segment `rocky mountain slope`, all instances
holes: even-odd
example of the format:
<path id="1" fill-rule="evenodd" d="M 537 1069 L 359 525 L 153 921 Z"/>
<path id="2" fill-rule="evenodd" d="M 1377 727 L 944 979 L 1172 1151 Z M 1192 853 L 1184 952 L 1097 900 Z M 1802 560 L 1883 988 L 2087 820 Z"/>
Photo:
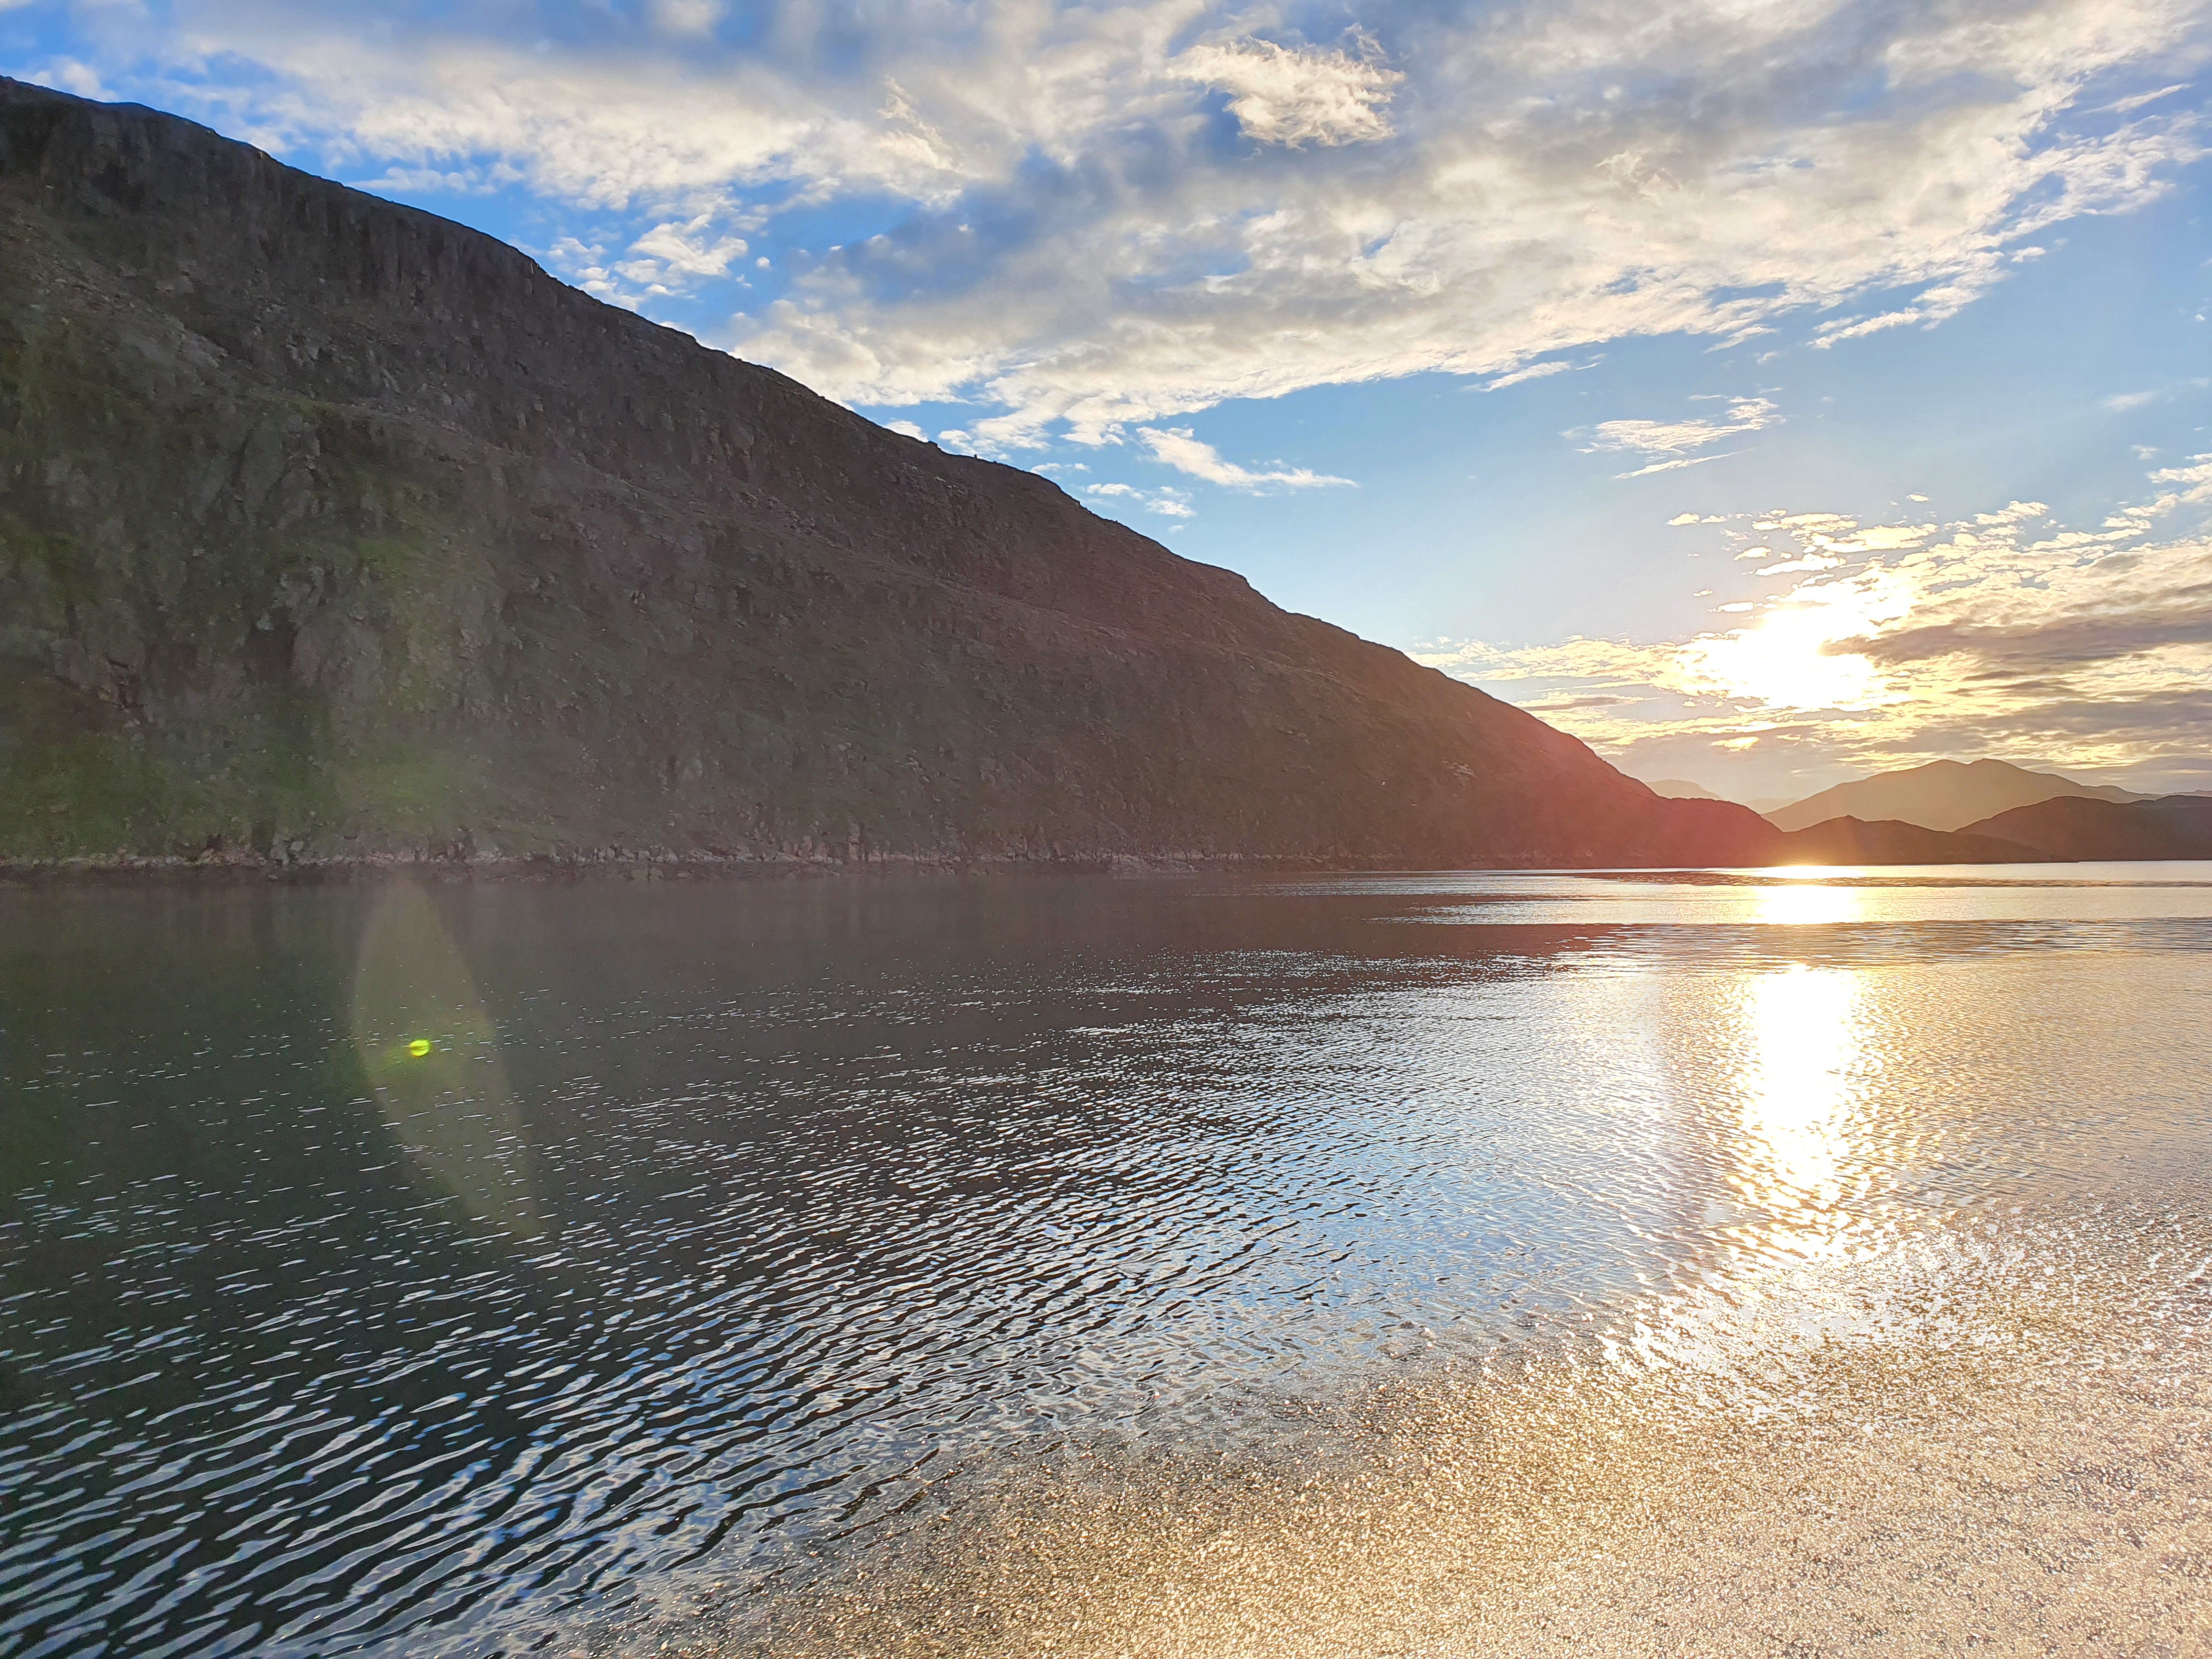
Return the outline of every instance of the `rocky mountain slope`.
<path id="1" fill-rule="evenodd" d="M 870 859 L 1260 856 L 1395 866 L 1764 863 L 1790 856 L 1788 839 L 1739 805 L 1662 799 L 1534 718 L 1330 625 L 1278 610 L 1243 582 L 1088 513 L 1045 479 L 890 434 L 790 381 L 567 288 L 494 239 L 302 173 L 180 118 L 0 82 L 0 859 L 173 854 L 301 859 L 533 854 Z"/>
<path id="2" fill-rule="evenodd" d="M 2201 795 L 2179 795 L 2118 803 L 2081 798 L 2054 799 L 2002 812 L 1970 827 L 1967 835 L 1993 836 L 2035 847 L 2054 859 L 2097 860 L 2212 860 L 2212 799 Z"/>
<path id="3" fill-rule="evenodd" d="M 0 96 L 0 851 L 16 857 L 244 846 L 301 856 L 446 849 L 939 856 L 1249 854 L 1403 863 L 1668 861 L 1762 856 L 1772 833 L 1739 808 L 1666 805 L 1561 732 L 1389 651 L 1268 605 L 1243 583 L 1090 514 L 1044 479 L 890 434 L 793 383 L 566 288 L 495 240 L 301 173 L 186 121 L 8 83 Z"/>
<path id="4" fill-rule="evenodd" d="M 1852 816 L 1867 820 L 1893 820 L 1938 830 L 1957 830 L 2002 811 L 2054 798 L 2077 797 L 2113 801 L 2136 800 L 2144 798 L 2116 787 L 2082 785 L 2057 775 L 2036 772 L 1987 757 L 1971 763 L 1941 761 L 1838 785 L 1765 814 L 1779 829 L 1793 831 L 1840 817 Z"/>

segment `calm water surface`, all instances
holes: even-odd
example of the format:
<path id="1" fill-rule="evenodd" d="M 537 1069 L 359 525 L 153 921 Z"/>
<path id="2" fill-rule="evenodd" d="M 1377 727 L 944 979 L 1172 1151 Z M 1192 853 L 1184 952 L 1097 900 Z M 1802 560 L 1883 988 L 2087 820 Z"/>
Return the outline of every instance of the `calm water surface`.
<path id="1" fill-rule="evenodd" d="M 0 1654 L 485 1654 L 685 1642 L 732 1650 L 888 1651 L 936 1616 L 943 1649 L 1084 1648 L 1073 1607 L 1102 1596 L 1100 1652 L 1263 1652 L 1319 1568 L 1257 1570 L 1243 1591 L 1182 1562 L 1168 1624 L 1129 1516 L 1198 1514 L 1194 1469 L 1257 1481 L 1206 1537 L 1287 1510 L 1283 1474 L 1419 1454 L 1388 1490 L 1433 1497 L 1448 1445 L 1483 1443 L 1489 1516 L 1583 1401 L 1593 1446 L 1699 1411 L 1778 1422 L 1838 1352 L 1912 1356 L 1876 1393 L 1899 1401 L 1967 1352 L 1957 1387 L 2039 1388 L 2071 1360 L 2150 1401 L 2199 1589 L 2212 1599 L 2191 1401 L 2203 1356 L 2212 1115 L 2212 865 L 1639 877 L 1477 873 L 1267 882 L 1200 879 L 389 885 L 0 892 Z M 1346 1652 L 1431 1650 L 1360 1635 L 1412 1613 L 1349 1602 L 1345 1583 L 1415 1580 L 1405 1530 L 1379 1542 L 1308 1620 Z M 1048 1481 L 1050 1512 L 1123 1527 L 1117 1589 L 1007 1521 Z M 1449 1398 L 1455 1413 L 1376 1429 L 1377 1401 Z M 1540 1577 L 1573 1553 L 1548 1546 L 1522 1563 Z M 1671 1405 L 1630 1396 L 1663 1375 Z"/>

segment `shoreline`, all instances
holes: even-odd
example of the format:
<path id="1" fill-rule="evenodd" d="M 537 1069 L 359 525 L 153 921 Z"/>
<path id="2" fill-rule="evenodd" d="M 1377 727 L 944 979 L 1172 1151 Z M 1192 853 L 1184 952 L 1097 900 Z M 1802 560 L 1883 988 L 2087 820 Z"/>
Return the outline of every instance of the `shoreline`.
<path id="1" fill-rule="evenodd" d="M 1153 877 L 1246 871 L 1294 874 L 1338 872 L 1413 872 L 1434 866 L 1287 855 L 1206 854 L 957 857 L 872 854 L 859 858 L 696 854 L 609 849 L 580 853 L 504 855 L 362 854 L 278 860 L 244 853 L 194 856 L 122 854 L 44 860 L 0 860 L 0 887 L 271 883 L 305 886 L 412 878 L 459 882 L 568 882 L 587 880 L 787 880 L 949 878 L 1012 875 Z M 1466 868 L 1540 869 L 1537 865 L 1495 865 Z"/>
<path id="2" fill-rule="evenodd" d="M 1480 872 L 1662 877 L 1722 872 L 1939 870 L 1959 872 L 2033 868 L 2052 871 L 2115 860 L 2043 859 L 2034 862 L 1823 865 L 1802 863 L 1738 866 L 1565 865 L 1535 862 L 1443 865 L 1284 854 L 1097 854 L 1033 857 L 883 854 L 767 857 L 607 850 L 520 855 L 389 854 L 276 859 L 235 852 L 198 856 L 118 854 L 40 860 L 0 858 L 0 890 L 270 884 L 299 887 L 348 885 L 406 879 L 445 883 L 573 884 L 588 881 L 811 881 L 965 879 L 981 877 L 1192 878 L 1208 875 L 1437 874 Z M 2117 860 L 2148 864 L 2201 864 L 2187 858 Z"/>

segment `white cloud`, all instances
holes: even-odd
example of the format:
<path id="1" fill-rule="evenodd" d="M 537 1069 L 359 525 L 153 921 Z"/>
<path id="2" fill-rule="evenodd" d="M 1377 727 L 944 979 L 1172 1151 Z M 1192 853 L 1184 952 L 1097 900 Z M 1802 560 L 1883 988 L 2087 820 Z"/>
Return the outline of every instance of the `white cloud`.
<path id="1" fill-rule="evenodd" d="M 2186 107 L 2086 106 L 2083 89 L 2160 84 L 2202 50 L 2202 0 L 1911 0 L 1873 11 L 1828 3 L 1747 8 L 1737 0 L 1564 0 L 1480 14 L 1383 0 L 1359 14 L 1367 34 L 1333 47 L 1292 44 L 1301 12 L 1154 0 L 1103 9 L 1054 0 L 948 9 L 939 0 L 879 0 L 857 19 L 811 6 L 770 9 L 743 46 L 717 38 L 714 5 L 668 0 L 649 11 L 590 6 L 562 41 L 514 37 L 514 8 L 489 0 L 366 13 L 343 0 L 222 0 L 135 31 L 103 76 L 128 63 L 143 88 L 279 149 L 313 149 L 354 175 L 388 166 L 513 183 L 556 206 L 619 222 L 593 279 L 640 306 L 735 276 L 686 270 L 785 210 L 861 202 L 885 233 L 799 262 L 779 301 L 734 320 L 725 343 L 851 403 L 969 402 L 980 441 L 1012 447 L 1049 431 L 1087 439 L 1173 421 L 1225 399 L 1434 370 L 1504 382 L 1530 364 L 1620 338 L 1681 332 L 1729 342 L 1814 315 L 1815 344 L 1945 319 L 1989 290 L 2024 243 L 2067 219 L 2148 202 L 2202 152 L 2200 115 Z M 688 239 L 678 260 L 635 244 L 672 225 Z M 741 210 L 714 232 L 685 228 L 724 204 Z M 1212 109 L 1224 94 L 1240 133 L 1226 140 Z"/>
<path id="2" fill-rule="evenodd" d="M 712 211 L 697 215 L 687 222 L 664 222 L 634 241 L 631 251 L 653 259 L 670 273 L 684 276 L 718 276 L 726 274 L 731 262 L 748 252 L 748 244 L 742 236 L 726 234 L 709 239 L 708 227 L 716 216 Z"/>
<path id="3" fill-rule="evenodd" d="M 652 0 L 650 13 L 658 27 L 669 33 L 682 36 L 699 36 L 709 33 L 720 20 L 725 9 L 720 0 Z"/>
<path id="4" fill-rule="evenodd" d="M 61 56 L 27 76 L 33 83 L 90 99 L 108 100 L 112 98 L 96 70 L 76 58 Z M 10 9 L 4 0 L 0 0 L 0 11 Z M 15 0 L 19 3 L 30 3 L 32 0 Z"/>
<path id="5" fill-rule="evenodd" d="M 1272 42 L 1246 38 L 1220 45 L 1195 46 L 1170 65 L 1181 77 L 1231 93 L 1228 106 L 1247 135 L 1263 143 L 1297 147 L 1309 143 L 1329 146 L 1380 140 L 1391 135 L 1383 108 L 1405 76 L 1374 62 L 1371 42 L 1364 52 L 1287 48 Z"/>
<path id="6" fill-rule="evenodd" d="M 1127 500 L 1161 516 L 1187 520 L 1197 516 L 1186 492 L 1170 487 L 1148 491 L 1123 483 L 1103 483 L 1084 485 L 1084 494 L 1096 500 Z"/>
<path id="7" fill-rule="evenodd" d="M 1641 419 L 1620 419 L 1604 422 L 1589 430 L 1585 453 L 1631 453 L 1672 457 L 1704 447 L 1731 435 L 1757 431 L 1778 422 L 1782 418 L 1773 403 L 1760 398 L 1731 398 L 1726 417 L 1716 420 L 1695 419 L 1668 422 Z"/>
<path id="8" fill-rule="evenodd" d="M 902 420 L 892 420 L 883 422 L 885 428 L 918 441 L 927 441 L 927 434 L 920 426 L 911 421 Z"/>
<path id="9" fill-rule="evenodd" d="M 1697 524 L 1700 521 L 1699 515 L 1694 512 L 1684 512 L 1666 521 L 1669 526 L 1680 526 Z"/>
<path id="10" fill-rule="evenodd" d="M 2101 407 L 2115 412 L 2124 412 L 2175 398 L 2193 391 L 2203 391 L 2212 386 L 2212 377 L 2192 377 L 2173 382 L 2161 387 L 2108 396 L 2100 400 Z"/>
<path id="11" fill-rule="evenodd" d="M 1615 474 L 1615 479 L 1624 480 L 1664 473 L 1729 458 L 1743 452 L 1729 451 L 1711 455 L 1674 459 L 1652 463 L 1642 467 Z"/>
<path id="12" fill-rule="evenodd" d="M 2186 83 L 2175 83 L 2160 88 L 2124 97 L 2116 101 L 2111 107 L 2116 112 L 2127 112 L 2186 88 Z"/>
<path id="13" fill-rule="evenodd" d="M 1213 447 L 1196 439 L 1190 428 L 1139 428 L 1135 434 L 1158 460 L 1194 477 L 1230 489 L 1257 493 L 1271 488 L 1296 489 L 1352 485 L 1351 479 L 1317 473 L 1304 467 L 1255 472 L 1223 459 Z"/>
<path id="14" fill-rule="evenodd" d="M 1535 364 L 1504 374 L 1481 384 L 1480 390 L 1495 391 L 1529 380 L 1571 371 L 1578 366 L 1562 361 L 1553 361 Z"/>

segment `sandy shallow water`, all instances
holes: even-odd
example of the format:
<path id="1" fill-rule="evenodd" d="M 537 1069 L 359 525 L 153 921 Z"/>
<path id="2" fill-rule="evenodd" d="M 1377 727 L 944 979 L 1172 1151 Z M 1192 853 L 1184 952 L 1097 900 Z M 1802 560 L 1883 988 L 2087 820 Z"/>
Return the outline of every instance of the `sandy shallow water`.
<path id="1" fill-rule="evenodd" d="M 1246 1452 L 1165 1458 L 1103 1441 L 1011 1467 L 969 1468 L 849 1555 L 597 1637 L 581 1650 L 691 1654 L 1070 1656 L 1070 1659 L 1304 1659 L 1307 1656 L 2212 1653 L 2212 1391 L 2202 1363 L 2212 1309 L 2212 1225 L 2201 1212 L 2113 1206 L 1901 1244 L 1876 1256 L 1740 1285 L 1578 1352 L 1406 1379 L 1334 1410 L 1286 1398 Z"/>

